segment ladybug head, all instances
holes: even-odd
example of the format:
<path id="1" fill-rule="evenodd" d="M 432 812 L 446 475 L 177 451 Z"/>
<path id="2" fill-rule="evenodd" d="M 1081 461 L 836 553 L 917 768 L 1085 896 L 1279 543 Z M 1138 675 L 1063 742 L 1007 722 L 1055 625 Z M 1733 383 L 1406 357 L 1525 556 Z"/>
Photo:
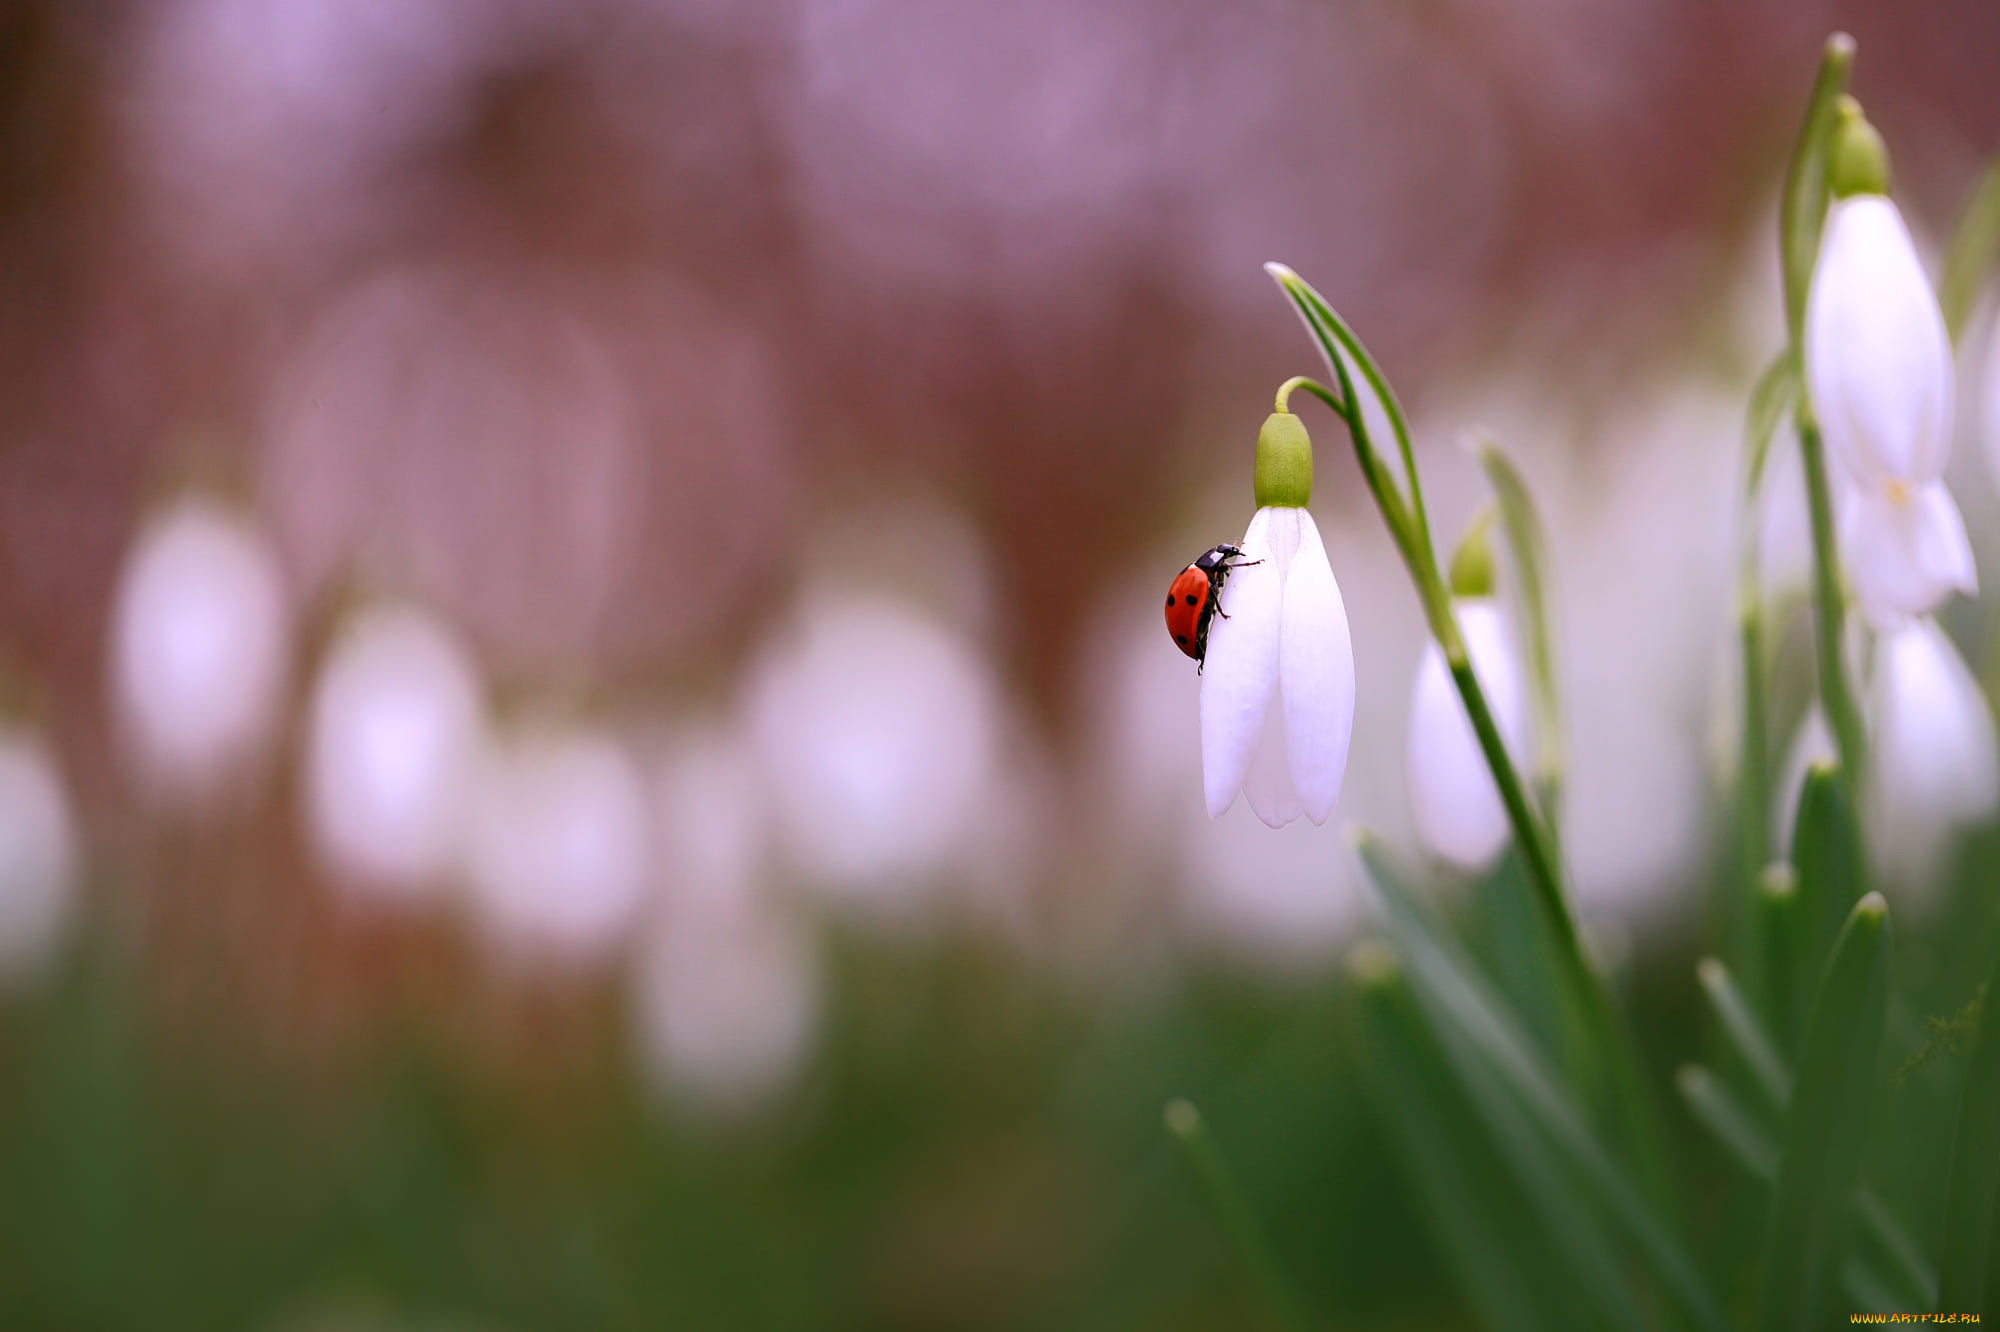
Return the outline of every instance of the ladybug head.
<path id="1" fill-rule="evenodd" d="M 1226 544 L 1219 544 L 1206 552 L 1196 561 L 1195 567 L 1205 573 L 1212 573 L 1232 559 L 1239 557 L 1242 553 L 1240 548 Z"/>

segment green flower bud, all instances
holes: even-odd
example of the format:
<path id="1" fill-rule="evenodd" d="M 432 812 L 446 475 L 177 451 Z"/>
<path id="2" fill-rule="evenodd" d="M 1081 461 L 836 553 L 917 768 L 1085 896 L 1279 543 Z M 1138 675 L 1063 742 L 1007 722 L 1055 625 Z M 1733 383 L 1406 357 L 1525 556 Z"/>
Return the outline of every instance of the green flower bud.
<path id="1" fill-rule="evenodd" d="M 1254 489 L 1256 506 L 1306 507 L 1310 499 L 1313 475 L 1312 449 L 1308 433 L 1298 417 L 1282 410 L 1269 416 L 1260 428 L 1256 453 Z"/>
<path id="2" fill-rule="evenodd" d="M 1866 118 L 1858 101 L 1850 96 L 1844 96 L 1839 100 L 1828 160 L 1828 185 L 1831 195 L 1837 199 L 1864 194 L 1888 195 L 1890 189 L 1890 171 L 1888 153 L 1883 139 Z"/>
<path id="3" fill-rule="evenodd" d="M 1495 517 L 1495 507 L 1489 503 L 1476 514 L 1451 559 L 1448 572 L 1449 588 L 1455 598 L 1491 597 L 1495 589 L 1495 568 L 1490 539 L 1490 533 Z"/>

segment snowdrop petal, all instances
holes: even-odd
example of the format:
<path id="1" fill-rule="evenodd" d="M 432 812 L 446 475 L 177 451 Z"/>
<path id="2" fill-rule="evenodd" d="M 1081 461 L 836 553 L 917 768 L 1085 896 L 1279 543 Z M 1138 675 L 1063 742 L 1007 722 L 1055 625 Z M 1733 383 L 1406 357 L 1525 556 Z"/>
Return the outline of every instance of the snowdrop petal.
<path id="1" fill-rule="evenodd" d="M 1303 811 L 1317 824 L 1324 824 L 1338 801 L 1347 762 L 1355 707 L 1355 676 L 1351 639 L 1342 597 L 1311 515 L 1299 509 L 1299 543 L 1285 580 L 1279 646 L 1279 694 L 1282 707 L 1290 781 Z"/>
<path id="2" fill-rule="evenodd" d="M 1246 800 L 1259 819 L 1271 828 L 1281 828 L 1299 818 L 1306 810 L 1294 785 L 1292 774 L 1293 759 L 1288 751 L 1287 736 L 1281 707 L 1269 707 L 1242 789 Z"/>
<path id="3" fill-rule="evenodd" d="M 1962 517 L 1943 483 L 1937 482 L 1903 494 L 1857 489 L 1843 507 L 1842 550 L 1862 613 L 1877 627 L 1892 627 L 1908 617 L 1929 614 L 1953 591 L 1977 593 L 1977 574 Z"/>
<path id="4" fill-rule="evenodd" d="M 1245 560 L 1228 576 L 1219 605 L 1220 610 L 1210 627 L 1200 698 L 1205 803 L 1212 818 L 1221 816 L 1241 789 L 1276 693 L 1283 578 L 1270 537 L 1273 510 L 1259 510 L 1241 543 Z"/>
<path id="5" fill-rule="evenodd" d="M 1411 715 L 1409 770 L 1413 818 L 1420 838 L 1435 856 L 1464 870 L 1475 871 L 1490 865 L 1508 843 L 1511 828 L 1490 769 L 1440 648 L 1429 644 L 1419 668 Z M 1525 698 L 1515 653 L 1500 606 L 1482 597 L 1460 603 L 1457 614 L 1474 670 L 1511 753 L 1520 757 L 1525 726 Z"/>
<path id="6" fill-rule="evenodd" d="M 1886 196 L 1863 195 L 1836 202 L 1830 211 L 1809 298 L 1804 335 L 1806 375 L 1826 444 L 1856 478 L 1873 487 L 1894 479 L 1914 485 L 1934 481 L 1941 475 L 1950 445 L 1954 377 L 1951 348 L 1939 308 L 1900 213 Z"/>

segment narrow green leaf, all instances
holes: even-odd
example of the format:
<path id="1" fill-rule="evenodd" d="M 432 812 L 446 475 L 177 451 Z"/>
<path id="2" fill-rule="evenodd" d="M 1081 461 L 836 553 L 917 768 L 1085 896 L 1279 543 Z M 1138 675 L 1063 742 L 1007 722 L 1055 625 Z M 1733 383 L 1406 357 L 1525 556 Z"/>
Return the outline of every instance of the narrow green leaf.
<path id="1" fill-rule="evenodd" d="M 1696 966 L 1698 980 L 1722 1031 L 1734 1051 L 1751 1074 L 1771 1111 L 1781 1112 L 1790 1099 L 1790 1077 L 1772 1041 L 1742 995 L 1727 967 L 1717 959 L 1705 956 Z"/>
<path id="2" fill-rule="evenodd" d="M 2000 1319 L 2000 1292 L 1988 1286 L 1996 1240 L 2000 1240 L 2000 1132 L 2000 1020 L 1996 1020 L 1996 1006 L 2000 1006 L 2000 959 L 1996 961 L 1982 996 L 1979 1036 L 1971 1054 L 1957 1119 L 1945 1216 L 1938 1307 L 1940 1312 L 1978 1312 Z"/>
<path id="3" fill-rule="evenodd" d="M 1726 1149 L 1733 1160 L 1750 1176 L 1768 1183 L 1775 1176 L 1779 1151 L 1768 1135 L 1721 1080 L 1711 1071 L 1699 1065 L 1686 1065 L 1677 1073 L 1676 1084 L 1693 1117 Z"/>
<path id="4" fill-rule="evenodd" d="M 1978 292 L 2000 246 L 2000 157 L 1996 157 L 1988 166 L 1961 213 L 1949 243 L 1939 278 L 1940 306 L 1954 345 L 1958 342 L 1977 299 Z"/>
<path id="5" fill-rule="evenodd" d="M 1764 1008 L 1780 1050 L 1788 1055 L 1797 1049 L 1801 989 L 1799 977 L 1804 945 L 1799 906 L 1798 877 L 1792 866 L 1781 862 L 1767 866 L 1758 879 L 1755 916 L 1755 953 Z"/>
<path id="6" fill-rule="evenodd" d="M 1293 1332 L 1301 1332 L 1307 1325 L 1293 1286 L 1285 1275 L 1264 1232 L 1209 1131 L 1199 1110 L 1189 1101 L 1177 1098 L 1166 1106 L 1163 1119 L 1170 1134 L 1182 1148 L 1224 1232 L 1229 1236 L 1252 1284 L 1278 1321 Z"/>
<path id="7" fill-rule="evenodd" d="M 1477 970 L 1435 926 L 1382 845 L 1365 831 L 1356 835 L 1356 846 L 1381 896 L 1392 935 L 1408 967 L 1412 987 L 1434 1030 L 1447 1037 L 1443 1047 L 1469 1083 L 1481 1076 L 1467 1068 L 1489 1069 L 1516 1098 L 1551 1144 L 1570 1175 L 1585 1184 L 1634 1245 L 1663 1286 L 1696 1325 L 1717 1330 L 1725 1326 L 1719 1309 L 1679 1240 L 1597 1138 L 1582 1113 L 1538 1049 Z"/>
<path id="8" fill-rule="evenodd" d="M 1367 1089 L 1406 1178 L 1410 1181 L 1460 1289 L 1486 1326 L 1500 1332 L 1541 1332 L 1549 1328 L 1591 1328 L 1602 1317 L 1579 1303 L 1576 1286 L 1556 1261 L 1553 1248 L 1530 1214 L 1517 1175 L 1505 1171 L 1489 1134 L 1417 1010 L 1404 975 L 1386 947 L 1365 944 L 1356 950 L 1355 972 L 1360 991 Z"/>
<path id="9" fill-rule="evenodd" d="M 1938 1283 L 1911 1238 L 1874 1193 L 1864 1188 L 1855 1193 L 1855 1215 L 1871 1252 L 1851 1254 L 1843 1270 L 1844 1288 L 1865 1309 L 1926 1307 Z M 1694 1118 L 1714 1136 L 1740 1168 L 1755 1181 L 1769 1188 L 1777 1172 L 1779 1149 L 1772 1135 L 1756 1120 L 1731 1089 L 1710 1070 L 1692 1064 L 1681 1069 L 1677 1082 Z"/>
<path id="10" fill-rule="evenodd" d="M 1853 39 L 1843 32 L 1828 38 L 1800 132 L 1788 164 L 1781 201 L 1780 232 L 1787 324 L 1790 346 L 1800 347 L 1806 299 L 1817 254 L 1828 195 L 1825 167 L 1838 98 L 1845 92 L 1855 50 Z"/>
<path id="11" fill-rule="evenodd" d="M 1854 905 L 1865 891 L 1861 844 L 1848 785 L 1837 767 L 1818 763 L 1810 769 L 1802 789 L 1794 835 L 1793 860 L 1797 873 L 1800 923 L 1800 975 L 1815 979 Z"/>
<path id="12" fill-rule="evenodd" d="M 1890 948 L 1887 906 L 1880 894 L 1870 892 L 1850 913 L 1821 979 L 1806 1028 L 1770 1211 L 1758 1324 L 1766 1330 L 1823 1328 L 1832 1324 L 1842 1263 L 1845 1259 L 1860 1155 L 1877 1076 L 1877 1064 L 1887 1008 Z"/>
<path id="13" fill-rule="evenodd" d="M 1550 546 L 1545 527 L 1525 481 L 1506 454 L 1489 435 L 1475 431 L 1471 443 L 1499 504 L 1518 592 L 1516 603 L 1527 651 L 1535 728 L 1534 775 L 1542 818 L 1554 836 L 1557 828 L 1561 782 L 1566 762 L 1555 647 L 1554 603 Z"/>

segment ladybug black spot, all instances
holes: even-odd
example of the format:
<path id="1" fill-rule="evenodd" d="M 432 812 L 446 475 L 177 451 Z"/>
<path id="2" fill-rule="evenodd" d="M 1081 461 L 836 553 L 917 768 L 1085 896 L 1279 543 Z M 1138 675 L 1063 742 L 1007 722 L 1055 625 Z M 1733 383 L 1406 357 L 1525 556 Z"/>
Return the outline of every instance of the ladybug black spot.
<path id="1" fill-rule="evenodd" d="M 1175 641 L 1179 644 L 1185 644 L 1187 641 L 1186 636 L 1177 634 L 1175 637 Z"/>
<path id="2" fill-rule="evenodd" d="M 1167 597 L 1166 604 L 1170 609 L 1174 604 L 1175 600 L 1174 595 L 1170 592 Z"/>
<path id="3" fill-rule="evenodd" d="M 1186 605 L 1187 604 L 1191 606 L 1196 604 L 1197 599 L 1194 595 L 1190 594 L 1185 596 Z"/>

